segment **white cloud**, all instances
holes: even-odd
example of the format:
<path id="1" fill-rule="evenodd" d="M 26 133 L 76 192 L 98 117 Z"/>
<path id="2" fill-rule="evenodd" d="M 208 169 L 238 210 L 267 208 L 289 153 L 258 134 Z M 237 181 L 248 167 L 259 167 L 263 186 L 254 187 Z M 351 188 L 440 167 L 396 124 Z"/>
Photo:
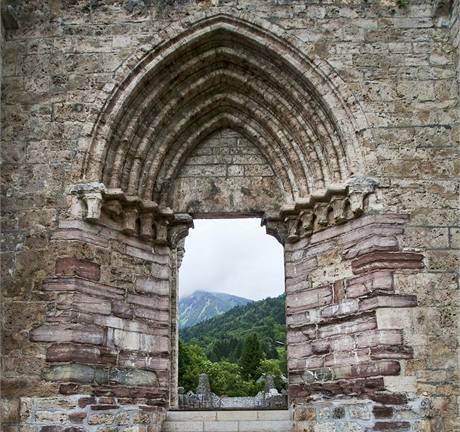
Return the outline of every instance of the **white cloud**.
<path id="1" fill-rule="evenodd" d="M 185 243 L 185 256 L 180 270 L 179 283 L 179 290 L 180 296 L 185 296 L 196 290 L 223 292 L 256 300 L 264 298 L 277 296 L 284 291 L 284 264 L 283 249 L 276 239 L 265 233 L 265 228 L 260 226 L 260 219 L 227 219 L 223 220 L 194 220 L 195 228 L 190 231 Z"/>

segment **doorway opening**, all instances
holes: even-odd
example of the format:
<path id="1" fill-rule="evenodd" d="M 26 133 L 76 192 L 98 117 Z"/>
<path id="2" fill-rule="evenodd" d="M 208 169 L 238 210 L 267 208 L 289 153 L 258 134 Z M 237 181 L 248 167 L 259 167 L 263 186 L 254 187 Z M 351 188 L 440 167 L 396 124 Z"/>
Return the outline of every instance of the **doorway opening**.
<path id="1" fill-rule="evenodd" d="M 191 230 L 185 242 L 185 253 L 179 275 L 179 308 L 178 405 L 180 409 L 274 409 L 287 408 L 287 376 L 286 323 L 284 287 L 284 247 L 265 232 L 258 218 L 244 219 L 203 219 L 195 221 L 195 229 Z"/>

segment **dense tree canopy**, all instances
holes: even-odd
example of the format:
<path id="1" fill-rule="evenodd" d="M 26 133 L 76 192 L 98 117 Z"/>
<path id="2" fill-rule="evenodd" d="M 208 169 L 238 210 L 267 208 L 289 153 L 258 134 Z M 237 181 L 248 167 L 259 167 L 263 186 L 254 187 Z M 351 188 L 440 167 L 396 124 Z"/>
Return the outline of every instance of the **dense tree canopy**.
<path id="1" fill-rule="evenodd" d="M 262 350 L 267 358 L 278 358 L 277 348 L 284 346 L 286 339 L 285 314 L 285 297 L 283 295 L 276 298 L 269 298 L 242 306 L 238 306 L 223 314 L 202 322 L 192 327 L 181 330 L 180 335 L 183 341 L 191 342 L 202 347 L 210 360 L 215 361 L 226 360 L 232 362 L 238 362 L 241 356 L 244 341 L 249 334 L 256 333 L 260 342 Z"/>
<path id="2" fill-rule="evenodd" d="M 284 295 L 276 298 L 271 298 L 241 306 L 236 307 L 225 313 L 181 331 L 181 339 L 179 345 L 179 384 L 187 391 L 196 389 L 200 372 L 208 374 L 213 392 L 219 395 L 234 396 L 254 396 L 264 385 L 256 382 L 261 375 L 274 375 L 276 386 L 280 389 L 283 385 L 282 377 L 287 375 L 286 351 L 284 347 L 286 337 L 284 299 Z"/>

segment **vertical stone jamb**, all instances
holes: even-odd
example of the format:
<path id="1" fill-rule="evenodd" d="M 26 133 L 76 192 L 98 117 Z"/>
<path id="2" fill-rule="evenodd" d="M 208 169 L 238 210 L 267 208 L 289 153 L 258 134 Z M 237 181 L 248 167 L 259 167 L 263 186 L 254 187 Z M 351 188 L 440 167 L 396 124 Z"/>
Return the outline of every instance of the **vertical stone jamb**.
<path id="1" fill-rule="evenodd" d="M 178 404 L 178 382 L 179 340 L 179 304 L 178 300 L 179 296 L 179 271 L 185 250 L 184 247 L 185 239 L 190 228 L 194 226 L 190 215 L 183 215 L 176 215 L 177 224 L 169 228 L 168 237 L 171 248 L 172 263 L 170 289 L 170 310 L 171 322 L 170 326 L 171 330 L 170 339 L 171 343 L 170 360 L 171 365 L 170 382 L 170 407 L 177 408 Z"/>

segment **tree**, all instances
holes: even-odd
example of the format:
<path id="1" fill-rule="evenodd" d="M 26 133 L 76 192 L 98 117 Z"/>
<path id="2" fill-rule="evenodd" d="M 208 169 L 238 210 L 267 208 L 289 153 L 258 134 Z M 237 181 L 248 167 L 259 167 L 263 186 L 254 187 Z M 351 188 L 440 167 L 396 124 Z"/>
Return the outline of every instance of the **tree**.
<path id="1" fill-rule="evenodd" d="M 178 367 L 179 371 L 179 386 L 183 387 L 187 391 L 192 390 L 194 392 L 198 384 L 199 374 L 206 373 L 209 368 L 211 363 L 208 359 L 202 348 L 193 344 L 187 344 L 180 341 L 179 344 L 179 363 Z"/>
<path id="2" fill-rule="evenodd" d="M 232 362 L 237 362 L 241 355 L 242 339 L 232 336 L 225 336 L 220 339 L 217 339 L 212 341 L 206 351 L 209 359 L 214 362 L 224 360 Z"/>
<path id="3" fill-rule="evenodd" d="M 237 364 L 226 361 L 213 362 L 208 359 L 202 348 L 194 344 L 188 344 L 180 340 L 179 345 L 179 385 L 187 391 L 192 390 L 194 392 L 198 384 L 199 374 L 206 373 L 209 377 L 212 391 L 218 395 L 237 396 L 255 396 L 261 387 L 252 379 L 244 379 L 242 375 L 241 367 Z"/>
<path id="4" fill-rule="evenodd" d="M 252 380 L 245 380 L 241 374 L 241 368 L 236 364 L 222 360 L 221 362 L 211 363 L 209 369 L 205 372 L 209 375 L 212 391 L 218 395 L 235 396 L 255 396 L 259 389 L 256 383 Z"/>
<path id="5" fill-rule="evenodd" d="M 245 339 L 240 360 L 240 364 L 242 371 L 243 376 L 247 379 L 249 378 L 256 379 L 258 371 L 261 361 L 263 357 L 263 352 L 258 337 L 256 333 L 251 333 Z"/>

